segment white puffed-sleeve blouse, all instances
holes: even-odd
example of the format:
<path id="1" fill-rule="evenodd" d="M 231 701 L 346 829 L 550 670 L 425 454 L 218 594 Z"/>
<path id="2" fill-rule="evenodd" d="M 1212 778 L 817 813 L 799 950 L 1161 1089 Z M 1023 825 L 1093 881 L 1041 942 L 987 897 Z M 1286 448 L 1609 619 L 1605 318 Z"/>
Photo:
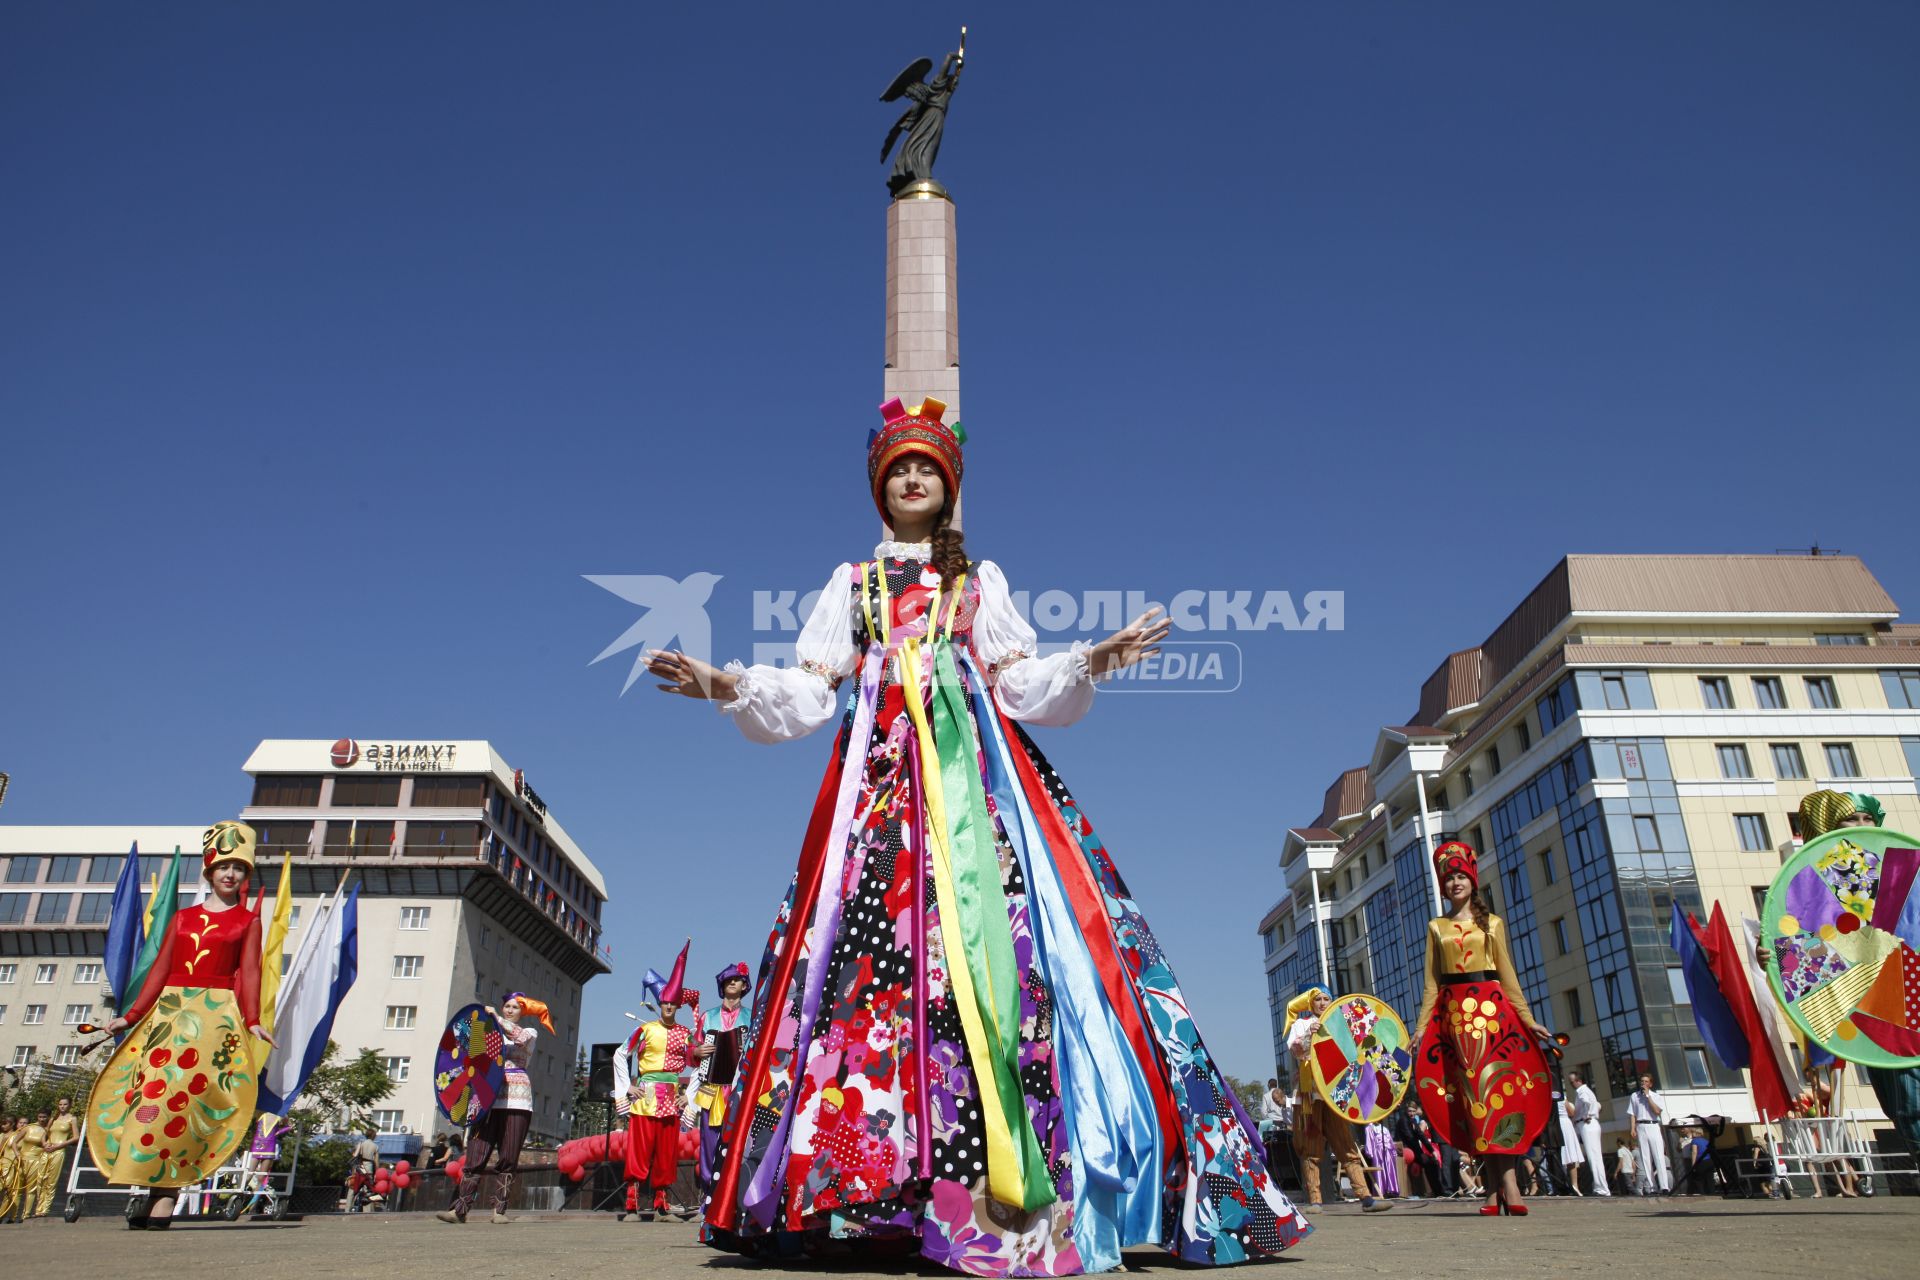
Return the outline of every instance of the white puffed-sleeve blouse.
<path id="1" fill-rule="evenodd" d="M 829 722 L 838 710 L 837 687 L 858 669 L 862 652 L 853 626 L 853 565 L 845 562 L 833 570 L 796 642 L 796 665 L 789 668 L 729 662 L 725 669 L 736 677 L 736 699 L 718 706 L 733 717 L 744 735 L 755 742 L 774 743 L 804 736 Z M 1037 634 L 1015 609 L 1003 573 L 992 561 L 980 561 L 973 568 L 980 595 L 972 626 L 973 650 L 989 674 L 997 704 L 1009 718 L 1032 725 L 1067 726 L 1079 720 L 1091 706 L 1094 690 L 1089 664 L 1090 646 L 1083 641 L 1047 657 L 1036 657 Z M 928 556 L 928 544 L 883 543 L 874 556 Z"/>

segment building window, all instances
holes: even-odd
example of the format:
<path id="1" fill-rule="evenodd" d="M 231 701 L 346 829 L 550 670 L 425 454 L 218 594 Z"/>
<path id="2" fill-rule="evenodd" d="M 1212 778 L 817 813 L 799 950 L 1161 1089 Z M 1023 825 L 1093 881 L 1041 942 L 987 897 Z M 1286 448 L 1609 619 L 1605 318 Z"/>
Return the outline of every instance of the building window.
<path id="1" fill-rule="evenodd" d="M 427 929 L 430 910 L 429 906 L 402 906 L 400 916 L 400 929 L 414 931 Z"/>
<path id="2" fill-rule="evenodd" d="M 1497 744 L 1488 748 L 1487 757 L 1489 764 L 1489 777 L 1496 776 L 1501 772 L 1502 766 L 1501 758 Z"/>
<path id="3" fill-rule="evenodd" d="M 1651 816 L 1633 815 L 1633 824 L 1638 850 L 1642 852 L 1660 852 L 1662 848 L 1655 819 Z"/>
<path id="4" fill-rule="evenodd" d="M 386 1006 L 385 1028 L 391 1030 L 405 1030 L 414 1028 L 417 1015 L 417 1006 Z"/>
<path id="5" fill-rule="evenodd" d="M 1753 687 L 1756 705 L 1762 709 L 1784 709 L 1786 705 L 1782 680 L 1776 676 L 1753 677 Z"/>
<path id="6" fill-rule="evenodd" d="M 1736 814 L 1735 817 L 1741 850 L 1752 852 L 1765 851 L 1771 847 L 1765 814 Z"/>
<path id="7" fill-rule="evenodd" d="M 1756 919 L 1765 919 L 1765 902 L 1770 886 L 1766 885 L 1758 885 L 1751 888 L 1754 906 L 1754 915 Z"/>
<path id="8" fill-rule="evenodd" d="M 1537 701 L 1536 708 L 1543 734 L 1551 733 L 1555 727 L 1574 712 L 1574 681 L 1569 677 L 1562 680 Z"/>
<path id="9" fill-rule="evenodd" d="M 1668 979 L 1670 996 L 1675 1006 L 1690 1006 L 1690 995 L 1686 986 L 1683 969 L 1678 966 L 1669 966 L 1665 971 Z"/>
<path id="10" fill-rule="evenodd" d="M 1704 1049 L 1691 1047 L 1684 1050 L 1684 1054 L 1690 1086 L 1696 1088 L 1709 1088 L 1712 1084 L 1712 1078 Z"/>
<path id="11" fill-rule="evenodd" d="M 481 826 L 478 822 L 441 822 L 409 820 L 403 851 L 411 856 L 471 857 L 479 853 Z"/>
<path id="12" fill-rule="evenodd" d="M 17 981 L 18 967 L 16 963 L 0 963 L 0 984 L 12 984 Z"/>
<path id="13" fill-rule="evenodd" d="M 418 955 L 394 955 L 392 977 L 402 979 L 415 979 L 420 977 L 425 957 Z"/>
<path id="14" fill-rule="evenodd" d="M 1475 787 L 1472 770 L 1470 767 L 1463 770 L 1460 776 L 1463 785 L 1465 798 L 1470 798 L 1474 795 Z"/>
<path id="15" fill-rule="evenodd" d="M 8 1006 L 5 1004 L 0 1004 L 0 1025 L 4 1025 Z"/>
<path id="16" fill-rule="evenodd" d="M 302 912 L 302 904 L 295 903 L 291 905 L 288 924 L 288 930 L 299 928 Z"/>
<path id="17" fill-rule="evenodd" d="M 1556 882 L 1557 878 L 1554 867 L 1551 846 L 1538 851 L 1537 857 L 1544 883 L 1550 885 Z"/>
<path id="18" fill-rule="evenodd" d="M 9 860 L 5 877 L 7 883 L 35 883 L 38 879 L 42 859 L 36 856 L 15 856 Z"/>
<path id="19" fill-rule="evenodd" d="M 1910 776 L 1920 778 L 1920 737 L 1902 737 L 1901 743 Z"/>
<path id="20" fill-rule="evenodd" d="M 43 963 L 36 966 L 35 983 L 41 985 L 54 983 L 57 979 L 57 965 L 52 963 Z"/>
<path id="21" fill-rule="evenodd" d="M 411 804 L 415 808 L 449 808 L 478 809 L 484 805 L 486 791 L 484 779 L 476 776 L 441 775 L 432 777 L 420 776 L 415 778 Z"/>
<path id="22" fill-rule="evenodd" d="M 1748 779 L 1753 777 L 1749 756 L 1745 744 L 1716 744 L 1716 754 L 1722 779 Z"/>
<path id="23" fill-rule="evenodd" d="M 316 775 L 265 775 L 255 780 L 252 804 L 259 807 L 287 808 L 292 807 L 318 807 L 322 780 Z M 342 803 L 339 798 L 339 785 L 348 779 L 336 779 L 335 804 Z"/>
<path id="24" fill-rule="evenodd" d="M 328 853 L 343 852 L 352 857 L 367 854 L 386 855 L 393 852 L 396 824 L 390 821 L 363 821 L 343 820 L 337 816 L 329 819 L 324 838 L 323 851 Z"/>
<path id="25" fill-rule="evenodd" d="M 1699 678 L 1704 707 L 1708 709 L 1732 709 L 1734 705 L 1730 682 L 1725 676 L 1712 676 Z"/>
<path id="26" fill-rule="evenodd" d="M 64 1011 L 63 1024 L 69 1026 L 77 1026 L 88 1021 L 92 1012 L 92 1008 L 89 1004 L 68 1004 Z"/>
<path id="27" fill-rule="evenodd" d="M 103 856 L 90 859 L 88 878 L 89 883 L 112 883 L 116 881 L 125 860 L 121 857 Z"/>
<path id="28" fill-rule="evenodd" d="M 404 1056 L 386 1056 L 384 1060 L 387 1077 L 390 1081 L 397 1083 L 404 1083 L 409 1079 L 410 1069 L 410 1057 Z"/>
<path id="29" fill-rule="evenodd" d="M 1524 713 L 1517 723 L 1516 728 L 1520 752 L 1524 753 L 1531 749 L 1532 739 L 1529 725 Z"/>
<path id="30" fill-rule="evenodd" d="M 1879 673 L 1889 708 L 1898 709 L 1920 709 L 1920 669 L 1884 670 Z"/>
<path id="31" fill-rule="evenodd" d="M 288 856 L 304 856 L 312 851 L 317 824 L 310 818 L 297 821 L 276 820 L 264 823 L 256 823 L 256 856 L 264 866 L 267 859 Z"/>
<path id="32" fill-rule="evenodd" d="M 80 879 L 82 858 L 72 856 L 58 856 L 50 859 L 47 881 L 51 883 L 74 883 Z"/>
<path id="33" fill-rule="evenodd" d="M 28 1004 L 26 1008 L 23 1021 L 25 1025 L 39 1025 L 44 1023 L 48 1006 L 44 1004 Z"/>
<path id="34" fill-rule="evenodd" d="M 30 1065 L 35 1051 L 34 1046 L 24 1045 L 19 1045 L 15 1048 L 13 1057 L 10 1065 L 17 1067 L 24 1067 Z"/>
<path id="35" fill-rule="evenodd" d="M 1865 646 L 1867 642 L 1866 636 L 1861 633 L 1815 633 L 1814 640 L 1817 645 L 1858 646 Z"/>
<path id="36" fill-rule="evenodd" d="M 397 807 L 399 803 L 401 777 L 372 775 L 368 776 L 335 777 L 332 803 L 334 807 Z"/>
<path id="37" fill-rule="evenodd" d="M 280 956 L 280 973 L 282 978 L 285 978 L 290 970 L 291 961 L 293 957 L 293 953 L 289 950 L 283 949 Z"/>
<path id="38" fill-rule="evenodd" d="M 1578 988 L 1565 991 L 1564 996 L 1569 1015 L 1569 1024 L 1575 1027 L 1584 1026 L 1584 1010 Z"/>
<path id="39" fill-rule="evenodd" d="M 1823 676 L 1805 677 L 1805 684 L 1809 705 L 1815 709 L 1836 709 L 1840 706 L 1832 677 Z"/>
<path id="40" fill-rule="evenodd" d="M 62 1045 L 57 1048 L 55 1059 L 56 1065 L 69 1067 L 78 1065 L 80 1060 L 80 1045 Z"/>
<path id="41" fill-rule="evenodd" d="M 74 923 L 83 925 L 108 923 L 110 915 L 113 895 L 109 893 L 85 893 L 80 896 L 79 912 Z"/>
<path id="42" fill-rule="evenodd" d="M 26 920 L 30 896 L 25 893 L 0 893 L 0 924 L 20 924 Z"/>
<path id="43" fill-rule="evenodd" d="M 374 1125 L 382 1133 L 398 1133 L 404 1126 L 404 1112 L 398 1109 L 379 1109 L 372 1112 Z"/>
<path id="44" fill-rule="evenodd" d="M 1807 775 L 1803 756 L 1800 747 L 1794 743 L 1775 743 L 1770 746 L 1773 767 L 1776 777 L 1783 780 L 1805 779 Z"/>
<path id="45" fill-rule="evenodd" d="M 1823 744 L 1829 775 L 1837 779 L 1852 779 L 1860 776 L 1857 758 L 1852 743 L 1828 743 Z"/>
<path id="46" fill-rule="evenodd" d="M 1553 929 L 1558 950 L 1557 954 L 1563 956 L 1569 954 L 1571 950 L 1565 917 L 1558 917 L 1553 922 Z"/>

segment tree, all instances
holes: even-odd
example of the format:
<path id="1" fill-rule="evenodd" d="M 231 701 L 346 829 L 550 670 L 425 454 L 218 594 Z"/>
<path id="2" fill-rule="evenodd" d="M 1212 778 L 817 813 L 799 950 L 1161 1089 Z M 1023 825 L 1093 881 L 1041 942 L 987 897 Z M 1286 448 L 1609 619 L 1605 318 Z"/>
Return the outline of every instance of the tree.
<path id="1" fill-rule="evenodd" d="M 373 1106 L 393 1094 L 396 1084 L 389 1078 L 380 1048 L 363 1048 L 352 1061 L 340 1064 L 338 1045 L 329 1038 L 319 1064 L 315 1067 L 290 1116 L 303 1142 L 311 1132 L 328 1129 L 356 1133 L 371 1123 Z"/>
<path id="2" fill-rule="evenodd" d="M 1222 1071 L 1223 1078 L 1239 1099 L 1250 1115 L 1258 1116 L 1264 1087 L 1260 1082 L 1244 1080 Z"/>

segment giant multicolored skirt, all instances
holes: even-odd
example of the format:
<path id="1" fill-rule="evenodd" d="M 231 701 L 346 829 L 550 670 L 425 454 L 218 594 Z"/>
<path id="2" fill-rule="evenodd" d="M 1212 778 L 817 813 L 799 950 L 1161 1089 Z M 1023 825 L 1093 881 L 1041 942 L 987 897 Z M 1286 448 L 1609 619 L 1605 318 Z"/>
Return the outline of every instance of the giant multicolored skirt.
<path id="1" fill-rule="evenodd" d="M 1541 1048 L 1515 1012 L 1495 974 L 1488 972 L 1476 975 L 1449 975 L 1442 983 L 1437 1004 L 1418 1048 L 1415 1072 L 1418 1095 L 1429 1120 L 1447 1143 L 1472 1156 L 1524 1154 L 1543 1130 L 1553 1111 L 1551 1076 Z"/>
<path id="2" fill-rule="evenodd" d="M 940 640 L 931 654 L 904 655 L 907 688 L 883 678 L 884 655 L 871 649 L 820 793 L 795 882 L 774 923 L 756 994 L 752 1044 L 738 1078 L 706 1220 L 721 1247 L 750 1247 L 754 1236 L 898 1239 L 930 1261 L 977 1276 L 1069 1275 L 1118 1267 L 1124 1247 L 1155 1243 L 1191 1263 L 1223 1264 L 1281 1252 L 1311 1228 L 1268 1176 L 1257 1132 L 1200 1039 L 1166 956 L 1088 820 L 1026 734 L 998 711 L 971 653 Z"/>
<path id="3" fill-rule="evenodd" d="M 247 1140 L 255 1111 L 258 1080 L 248 1034 L 233 992 L 219 989 L 167 986 L 147 1014 L 133 1026 L 98 1077 L 88 1103 L 87 1145 L 96 1164 L 110 1182 L 157 1188 L 176 1188 L 195 1184 L 223 1165 Z"/>

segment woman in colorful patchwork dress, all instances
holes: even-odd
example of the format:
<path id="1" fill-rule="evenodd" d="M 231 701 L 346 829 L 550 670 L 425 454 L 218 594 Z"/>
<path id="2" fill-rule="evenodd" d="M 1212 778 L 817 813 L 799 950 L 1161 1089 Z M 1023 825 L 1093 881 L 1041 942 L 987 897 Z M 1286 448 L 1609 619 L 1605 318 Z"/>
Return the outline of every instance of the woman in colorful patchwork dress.
<path id="1" fill-rule="evenodd" d="M 215 825 L 203 835 L 203 875 L 211 889 L 205 902 L 177 911 L 139 993 L 125 1013 L 107 1025 L 114 1032 L 131 1027 L 95 1083 L 88 1105 L 87 1139 L 91 1155 L 107 1180 L 151 1189 L 145 1210 L 129 1214 L 130 1227 L 159 1229 L 170 1225 L 176 1188 L 194 1185 L 222 1166 L 249 1136 L 258 1093 L 255 1040 L 273 1046 L 259 1014 L 261 927 L 257 913 L 246 906 L 245 895 L 255 862 L 255 832 L 243 823 L 227 821 Z"/>
<path id="2" fill-rule="evenodd" d="M 548 1005 L 519 991 L 509 994 L 497 1012 L 490 1005 L 487 1010 L 499 1020 L 503 1034 L 501 1058 L 506 1088 L 470 1135 L 459 1190 L 451 1206 L 435 1215 L 442 1222 L 463 1224 L 480 1190 L 481 1178 L 490 1155 L 494 1156 L 492 1224 L 511 1222 L 505 1210 L 517 1174 L 518 1157 L 531 1123 L 533 1095 L 527 1066 L 531 1062 L 538 1033 L 528 1022 L 537 1021 L 555 1034 Z"/>
<path id="3" fill-rule="evenodd" d="M 910 409 L 892 400 L 866 450 L 867 493 L 894 534 L 869 560 L 836 568 L 797 641 L 798 665 L 715 668 L 687 654 L 651 651 L 649 667 L 665 691 L 714 700 L 753 742 L 776 743 L 839 724 L 792 884 L 772 930 L 753 1004 L 753 1041 L 740 1068 L 706 1218 L 715 1243 L 750 1250 L 834 1238 L 908 1241 L 928 1260 L 977 1276 L 1072 1274 L 1116 1268 L 1126 1247 L 1156 1243 L 1189 1263 L 1222 1264 L 1280 1252 L 1311 1229 L 1268 1176 L 1257 1131 L 1199 1037 L 1167 958 L 1086 816 L 1026 731 L 1075 723 L 1091 708 L 1095 683 L 1155 652 L 1169 625 L 1153 609 L 1105 641 L 1042 657 L 997 565 L 969 560 L 953 518 L 960 497 L 964 435 L 934 399 Z"/>
<path id="4" fill-rule="evenodd" d="M 1427 933 L 1426 986 L 1414 1033 L 1416 1086 L 1423 1109 L 1445 1142 L 1478 1161 L 1487 1200 L 1479 1213 L 1526 1215 L 1517 1177 L 1518 1164 L 1553 1115 L 1551 1075 L 1538 1041 L 1551 1035 L 1534 1020 L 1512 964 L 1504 921 L 1493 913 L 1478 885 L 1477 853 L 1463 842 L 1447 841 L 1434 852 L 1436 876 L 1450 911 L 1432 920 Z"/>

